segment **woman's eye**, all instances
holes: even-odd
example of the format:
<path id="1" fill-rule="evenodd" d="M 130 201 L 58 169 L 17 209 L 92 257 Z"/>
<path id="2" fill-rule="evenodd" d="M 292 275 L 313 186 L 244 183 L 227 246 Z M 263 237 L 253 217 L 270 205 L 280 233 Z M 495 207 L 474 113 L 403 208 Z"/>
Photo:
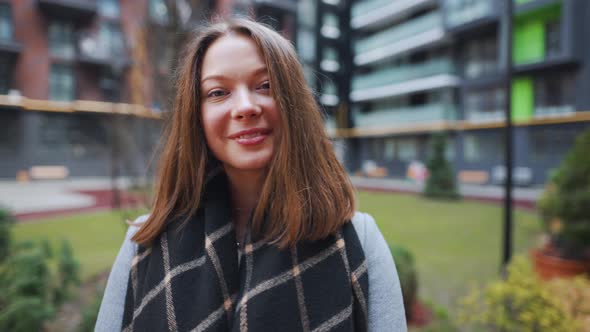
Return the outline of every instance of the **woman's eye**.
<path id="1" fill-rule="evenodd" d="M 263 82 L 258 88 L 258 89 L 265 90 L 269 90 L 270 88 L 270 83 L 267 81 Z"/>
<path id="2" fill-rule="evenodd" d="M 207 96 L 208 98 L 221 97 L 225 95 L 225 91 L 221 90 L 214 90 L 210 92 L 209 92 Z"/>

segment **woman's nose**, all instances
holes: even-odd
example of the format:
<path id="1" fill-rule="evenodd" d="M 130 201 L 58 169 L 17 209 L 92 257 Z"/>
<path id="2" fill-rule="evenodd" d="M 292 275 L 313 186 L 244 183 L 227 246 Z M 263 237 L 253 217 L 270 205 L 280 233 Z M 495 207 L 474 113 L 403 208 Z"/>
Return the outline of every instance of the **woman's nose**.
<path id="1" fill-rule="evenodd" d="M 234 106 L 232 112 L 232 117 L 236 119 L 244 119 L 255 118 L 259 116 L 261 112 L 261 108 L 257 105 L 249 89 L 239 89 L 235 94 L 236 98 Z"/>

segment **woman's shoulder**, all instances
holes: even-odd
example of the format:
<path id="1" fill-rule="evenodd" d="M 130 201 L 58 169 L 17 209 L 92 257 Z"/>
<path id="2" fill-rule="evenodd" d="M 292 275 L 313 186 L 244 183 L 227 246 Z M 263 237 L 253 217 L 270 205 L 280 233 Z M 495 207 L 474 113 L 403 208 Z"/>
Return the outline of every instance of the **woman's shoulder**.
<path id="1" fill-rule="evenodd" d="M 125 242 L 132 242 L 131 238 L 135 235 L 140 228 L 144 225 L 147 220 L 149 216 L 149 214 L 145 214 L 138 217 L 134 220 L 132 221 L 127 221 L 128 227 L 129 225 L 125 238 Z M 133 244 L 135 244 L 134 241 Z"/>
<path id="2" fill-rule="evenodd" d="M 367 238 L 368 238 L 376 232 L 374 231 L 379 231 L 374 218 L 370 214 L 358 211 L 354 215 L 351 221 L 353 225 L 361 243 Z"/>

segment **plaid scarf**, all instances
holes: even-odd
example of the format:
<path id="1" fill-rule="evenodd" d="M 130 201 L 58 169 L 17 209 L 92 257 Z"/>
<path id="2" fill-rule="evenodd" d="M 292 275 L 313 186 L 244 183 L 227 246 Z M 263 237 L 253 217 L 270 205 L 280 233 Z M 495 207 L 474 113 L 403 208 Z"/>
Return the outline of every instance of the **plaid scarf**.
<path id="1" fill-rule="evenodd" d="M 150 247 L 140 247 L 132 262 L 128 285 L 123 321 L 123 331 L 342 331 L 367 331 L 367 304 L 368 284 L 367 267 L 363 251 L 352 223 L 346 223 L 339 232 L 323 240 L 311 242 L 301 242 L 292 248 L 281 250 L 262 241 L 254 241 L 248 233 L 244 246 L 238 251 L 230 210 L 225 176 L 215 179 L 208 184 L 201 208 L 193 219 L 181 226 L 180 222 L 172 222 Z"/>

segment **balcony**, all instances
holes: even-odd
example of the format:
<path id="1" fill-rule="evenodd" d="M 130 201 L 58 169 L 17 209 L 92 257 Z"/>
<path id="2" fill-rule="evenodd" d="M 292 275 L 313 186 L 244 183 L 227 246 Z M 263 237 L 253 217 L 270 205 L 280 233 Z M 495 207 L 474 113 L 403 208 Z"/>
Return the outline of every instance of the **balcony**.
<path id="1" fill-rule="evenodd" d="M 505 117 L 503 108 L 491 111 L 476 111 L 466 110 L 466 115 L 465 117 L 468 122 L 477 124 L 478 123 L 482 123 L 495 122 L 504 121 Z"/>
<path id="2" fill-rule="evenodd" d="M 81 34 L 77 46 L 77 55 L 78 61 L 84 64 L 102 67 L 112 67 L 116 69 L 122 69 L 130 64 L 130 60 L 126 52 L 124 47 L 116 47 L 105 39 L 100 37 L 100 34 Z"/>
<path id="3" fill-rule="evenodd" d="M 15 56 L 19 54 L 20 53 L 22 49 L 22 45 L 10 39 L 0 39 L 0 54 L 6 54 L 11 56 Z"/>
<path id="4" fill-rule="evenodd" d="M 444 30 L 442 17 L 439 13 L 433 12 L 407 22 L 397 25 L 378 33 L 374 34 L 367 38 L 357 41 L 354 46 L 355 55 L 354 60 L 355 64 L 361 66 L 389 59 L 419 48 L 426 46 L 433 46 L 442 42 L 446 41 L 446 35 Z"/>
<path id="5" fill-rule="evenodd" d="M 95 0 L 37 0 L 39 9 L 47 15 L 58 18 L 71 20 L 71 19 L 79 21 L 87 21 L 97 14 L 97 5 Z"/>
<path id="6" fill-rule="evenodd" d="M 352 8 L 351 28 L 356 29 L 368 29 L 394 23 L 405 17 L 414 11 L 437 4 L 435 0 L 398 0 L 394 1 L 388 0 L 371 0 L 356 3 Z"/>
<path id="7" fill-rule="evenodd" d="M 448 87 L 455 87 L 460 83 L 460 79 L 455 75 L 455 68 L 449 59 L 439 59 L 416 65 L 411 65 L 400 67 L 394 67 L 374 72 L 367 75 L 353 77 L 352 86 L 351 101 L 358 102 L 393 97 L 414 92 L 431 90 Z"/>
<path id="8" fill-rule="evenodd" d="M 453 29 L 482 20 L 491 19 L 497 19 L 498 15 L 498 8 L 494 6 L 494 2 L 490 0 L 481 0 L 479 1 L 471 1 L 463 3 L 459 6 L 457 5 L 453 6 L 449 5 L 449 2 L 446 2 L 445 12 L 447 28 Z"/>
<path id="9" fill-rule="evenodd" d="M 390 127 L 395 126 L 402 127 L 420 124 L 448 121 L 453 121 L 457 119 L 456 114 L 456 110 L 453 105 L 439 104 L 430 104 L 428 105 L 378 110 L 372 111 L 368 113 L 357 112 L 353 113 L 355 126 L 357 128 L 367 128 Z"/>

